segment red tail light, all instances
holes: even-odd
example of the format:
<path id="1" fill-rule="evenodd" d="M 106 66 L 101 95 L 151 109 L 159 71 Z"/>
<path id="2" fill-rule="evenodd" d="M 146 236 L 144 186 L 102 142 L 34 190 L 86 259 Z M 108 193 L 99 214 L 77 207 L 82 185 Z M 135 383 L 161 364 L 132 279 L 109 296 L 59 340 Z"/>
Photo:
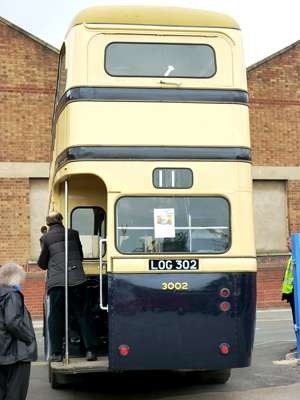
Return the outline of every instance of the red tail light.
<path id="1" fill-rule="evenodd" d="M 126 357 L 129 353 L 129 346 L 122 344 L 124 345 L 120 345 L 118 349 L 119 350 L 119 354 L 124 357 Z"/>
<path id="2" fill-rule="evenodd" d="M 230 289 L 226 288 L 222 288 L 219 293 L 220 296 L 224 298 L 228 298 L 230 295 L 231 294 Z"/>
<path id="3" fill-rule="evenodd" d="M 221 311 L 226 312 L 228 312 L 230 310 L 231 306 L 232 305 L 228 302 L 226 301 L 222 301 L 224 302 L 221 302 L 219 308 L 220 306 Z"/>
<path id="4" fill-rule="evenodd" d="M 230 345 L 226 343 L 223 343 L 219 345 L 219 349 L 221 354 L 225 355 L 229 354 L 230 350 Z"/>

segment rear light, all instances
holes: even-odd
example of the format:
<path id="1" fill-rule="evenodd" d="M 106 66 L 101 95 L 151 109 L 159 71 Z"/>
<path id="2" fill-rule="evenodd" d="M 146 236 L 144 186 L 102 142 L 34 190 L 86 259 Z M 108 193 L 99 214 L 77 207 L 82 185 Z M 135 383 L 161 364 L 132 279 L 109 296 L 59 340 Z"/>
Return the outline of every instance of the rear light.
<path id="1" fill-rule="evenodd" d="M 221 302 L 219 306 L 221 311 L 226 312 L 228 312 L 230 310 L 231 306 L 232 305 L 228 302 L 226 301 L 222 301 L 224 302 Z"/>
<path id="2" fill-rule="evenodd" d="M 124 345 L 120 345 L 118 349 L 119 350 L 119 354 L 124 357 L 126 357 L 129 353 L 129 346 L 122 344 Z"/>
<path id="3" fill-rule="evenodd" d="M 219 293 L 220 296 L 224 298 L 228 298 L 230 295 L 231 294 L 230 289 L 226 288 L 222 288 Z"/>
<path id="4" fill-rule="evenodd" d="M 230 351 L 230 345 L 226 343 L 221 343 L 219 346 L 219 350 L 221 354 L 226 355 L 228 355 Z"/>

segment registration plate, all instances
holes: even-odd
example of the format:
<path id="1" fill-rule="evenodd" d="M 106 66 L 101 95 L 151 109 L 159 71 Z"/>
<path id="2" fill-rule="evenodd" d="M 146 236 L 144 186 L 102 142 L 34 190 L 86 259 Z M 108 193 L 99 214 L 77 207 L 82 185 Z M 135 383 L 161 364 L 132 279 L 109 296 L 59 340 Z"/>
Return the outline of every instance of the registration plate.
<path id="1" fill-rule="evenodd" d="M 176 259 L 160 260 L 154 259 L 156 260 L 149 260 L 149 270 L 198 270 L 199 268 L 199 263 L 197 259 Z"/>

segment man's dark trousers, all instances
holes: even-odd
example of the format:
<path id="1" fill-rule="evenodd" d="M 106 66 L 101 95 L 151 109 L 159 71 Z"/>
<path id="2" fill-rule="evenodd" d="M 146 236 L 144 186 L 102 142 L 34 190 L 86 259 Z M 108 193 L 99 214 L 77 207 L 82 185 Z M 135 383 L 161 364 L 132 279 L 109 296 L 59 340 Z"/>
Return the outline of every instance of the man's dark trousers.
<path id="1" fill-rule="evenodd" d="M 29 383 L 30 372 L 31 362 L 19 362 L 14 364 L 8 365 L 0 365 L 0 400 L 24 400 L 26 399 Z"/>
<path id="2" fill-rule="evenodd" d="M 88 305 L 86 283 L 68 287 L 68 295 L 69 311 L 75 319 L 78 325 L 85 349 L 86 350 L 93 350 L 96 346 L 96 338 L 91 319 L 88 314 L 87 303 Z M 48 319 L 48 323 L 50 340 L 51 354 L 62 354 L 63 340 L 65 333 L 65 287 L 53 287 L 48 292 L 50 303 L 50 311 Z"/>

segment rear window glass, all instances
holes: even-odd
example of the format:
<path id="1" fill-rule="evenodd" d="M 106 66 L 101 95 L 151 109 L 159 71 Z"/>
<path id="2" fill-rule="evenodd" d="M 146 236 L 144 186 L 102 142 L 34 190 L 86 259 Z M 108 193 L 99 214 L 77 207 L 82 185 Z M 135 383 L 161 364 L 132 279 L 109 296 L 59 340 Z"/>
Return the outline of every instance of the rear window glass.
<path id="1" fill-rule="evenodd" d="M 212 77 L 216 72 L 215 52 L 211 46 L 203 44 L 176 44 L 154 43 L 126 43 L 112 43 L 107 46 L 105 60 L 105 68 L 107 73 L 113 76 L 160 77 L 166 77 L 207 78 Z"/>
<path id="2" fill-rule="evenodd" d="M 230 212 L 229 203 L 223 197 L 197 197 L 165 196 L 133 197 L 123 197 L 118 200 L 116 208 L 116 220 L 117 248 L 122 253 L 203 253 L 214 254 L 226 252 L 230 245 Z"/>
<path id="3" fill-rule="evenodd" d="M 193 175 L 191 169 L 179 168 L 158 168 L 153 171 L 153 183 L 154 187 L 159 188 L 173 188 L 175 189 L 188 188 L 192 187 L 193 183 Z"/>

